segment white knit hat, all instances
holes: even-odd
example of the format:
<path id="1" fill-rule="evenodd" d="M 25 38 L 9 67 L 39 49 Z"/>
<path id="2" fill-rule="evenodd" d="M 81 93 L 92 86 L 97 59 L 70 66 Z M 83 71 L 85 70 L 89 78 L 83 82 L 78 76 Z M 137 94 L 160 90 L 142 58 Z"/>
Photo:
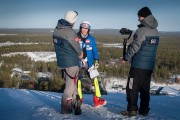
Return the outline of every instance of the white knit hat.
<path id="1" fill-rule="evenodd" d="M 64 19 L 69 22 L 69 23 L 74 24 L 78 17 L 78 13 L 75 11 L 68 11 L 65 15 Z"/>

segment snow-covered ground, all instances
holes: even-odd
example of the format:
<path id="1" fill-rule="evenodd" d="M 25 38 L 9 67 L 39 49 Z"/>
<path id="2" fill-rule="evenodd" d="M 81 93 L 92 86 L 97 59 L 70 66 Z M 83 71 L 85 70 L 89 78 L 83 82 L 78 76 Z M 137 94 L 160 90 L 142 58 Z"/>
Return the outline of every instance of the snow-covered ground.
<path id="1" fill-rule="evenodd" d="M 7 46 L 20 45 L 27 45 L 36 44 L 40 44 L 38 43 L 31 43 L 33 42 L 28 43 L 24 43 L 18 42 L 20 43 L 15 43 L 8 41 L 4 43 L 0 43 L 0 47 Z"/>
<path id="2" fill-rule="evenodd" d="M 42 44 L 50 44 L 48 43 L 40 43 L 30 42 L 22 43 L 20 42 L 16 43 L 8 41 L 4 43 L 0 43 L 0 47 L 7 46 L 20 45 L 28 45 L 37 44 L 35 45 Z"/>
<path id="3" fill-rule="evenodd" d="M 112 92 L 126 92 L 121 89 L 125 89 L 126 88 L 127 80 L 128 79 L 123 78 L 119 78 L 111 77 L 109 78 L 105 78 L 106 82 L 106 87 L 107 91 Z M 164 84 L 156 83 L 152 81 L 151 82 L 151 87 L 150 85 L 151 90 L 155 90 L 154 91 L 158 89 L 160 87 L 162 87 L 162 90 L 160 91 L 160 95 L 176 95 L 180 94 L 179 91 L 180 93 L 180 84 L 168 84 L 170 85 Z M 122 87 L 119 87 L 120 86 Z M 115 89 L 112 89 L 113 88 Z"/>
<path id="4" fill-rule="evenodd" d="M 25 55 L 31 58 L 32 61 L 42 61 L 47 62 L 52 61 L 56 61 L 56 56 L 55 52 L 12 52 L 14 53 L 10 53 L 1 55 L 1 56 L 5 56 L 9 57 L 17 55 Z"/>
<path id="5" fill-rule="evenodd" d="M 123 43 L 111 43 L 113 44 L 109 43 L 103 43 L 103 47 L 110 47 L 119 48 L 123 48 Z"/>
<path id="6" fill-rule="evenodd" d="M 92 95 L 90 94 L 85 94 L 83 98 L 84 98 L 84 102 L 82 106 L 82 114 L 77 116 L 76 116 L 72 114 L 60 114 L 60 102 L 62 93 L 48 92 L 38 91 L 32 90 L 18 89 L 0 88 L 0 120 L 68 120 L 119 120 L 126 119 L 126 120 L 130 119 L 147 120 L 147 119 L 152 120 L 179 120 L 180 118 L 180 113 L 179 115 L 180 107 L 180 97 L 179 95 L 173 96 L 151 96 L 150 107 L 151 109 L 149 115 L 146 117 L 138 116 L 130 118 L 129 117 L 125 117 L 119 114 L 119 112 L 126 109 L 126 95 L 123 91 L 123 93 L 108 93 L 108 95 L 103 95 L 102 97 L 107 100 L 107 104 L 105 107 L 99 108 L 94 108 L 93 106 Z"/>
<path id="7" fill-rule="evenodd" d="M 14 36 L 18 34 L 4 34 L 0 33 L 0 36 Z"/>

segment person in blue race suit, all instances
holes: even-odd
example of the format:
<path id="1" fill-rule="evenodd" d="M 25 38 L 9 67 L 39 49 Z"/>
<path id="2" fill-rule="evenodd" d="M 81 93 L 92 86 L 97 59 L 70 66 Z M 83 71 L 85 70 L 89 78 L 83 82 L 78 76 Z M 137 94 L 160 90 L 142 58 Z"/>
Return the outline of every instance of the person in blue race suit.
<path id="1" fill-rule="evenodd" d="M 83 52 L 83 60 L 82 58 L 81 63 L 79 79 L 82 79 L 82 70 L 83 70 L 89 75 L 88 69 L 92 67 L 93 65 L 96 70 L 99 66 L 99 59 L 98 50 L 96 45 L 96 41 L 94 37 L 90 34 L 91 26 L 90 22 L 86 21 L 82 21 L 80 25 L 79 32 L 77 34 L 79 38 L 79 42 L 82 50 Z M 94 84 L 94 88 L 95 88 L 93 97 L 94 105 L 95 107 L 99 107 L 103 106 L 107 103 L 103 98 L 102 100 L 100 91 L 97 77 L 93 78 L 91 80 Z M 79 94 L 81 99 L 82 99 L 82 95 L 81 90 L 78 89 Z"/>

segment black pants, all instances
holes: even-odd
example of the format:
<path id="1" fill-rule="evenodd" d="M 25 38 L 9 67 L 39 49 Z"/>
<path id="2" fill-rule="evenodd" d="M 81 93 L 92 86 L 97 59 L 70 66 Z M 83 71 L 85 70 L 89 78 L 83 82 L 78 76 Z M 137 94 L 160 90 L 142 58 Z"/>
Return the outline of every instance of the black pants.
<path id="1" fill-rule="evenodd" d="M 140 92 L 140 104 L 139 111 L 142 111 L 148 113 L 149 111 L 149 105 L 150 97 L 149 93 L 150 87 L 151 78 L 152 70 L 148 70 L 135 68 L 130 68 L 128 79 L 127 86 L 126 85 L 127 100 L 128 104 L 127 107 L 127 111 L 138 111 L 138 106 L 137 104 L 138 100 L 138 96 Z"/>

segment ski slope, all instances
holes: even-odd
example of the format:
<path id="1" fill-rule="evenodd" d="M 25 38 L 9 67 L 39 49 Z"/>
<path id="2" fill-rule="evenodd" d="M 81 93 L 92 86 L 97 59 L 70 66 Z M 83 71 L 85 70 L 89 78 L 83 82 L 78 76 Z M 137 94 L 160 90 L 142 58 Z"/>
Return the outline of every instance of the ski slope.
<path id="1" fill-rule="evenodd" d="M 126 94 L 124 93 L 108 93 L 108 95 L 101 96 L 106 99 L 108 103 L 105 107 L 99 108 L 94 108 L 93 106 L 92 95 L 88 94 L 84 95 L 84 102 L 82 106 L 82 115 L 80 115 L 76 116 L 72 114 L 67 115 L 69 114 L 64 115 L 59 113 L 60 109 L 60 102 L 62 93 L 48 92 L 31 90 L 19 89 L 0 88 L 0 120 L 119 120 L 126 119 L 126 120 L 130 119 L 147 120 L 147 119 L 154 120 L 164 119 L 169 120 L 176 120 L 180 119 L 180 114 L 178 114 L 180 110 L 180 97 L 179 95 L 173 96 L 151 96 L 151 100 L 150 105 L 151 109 L 150 114 L 146 117 L 138 116 L 130 118 L 129 117 L 125 117 L 119 114 L 119 112 L 126 109 Z"/>

